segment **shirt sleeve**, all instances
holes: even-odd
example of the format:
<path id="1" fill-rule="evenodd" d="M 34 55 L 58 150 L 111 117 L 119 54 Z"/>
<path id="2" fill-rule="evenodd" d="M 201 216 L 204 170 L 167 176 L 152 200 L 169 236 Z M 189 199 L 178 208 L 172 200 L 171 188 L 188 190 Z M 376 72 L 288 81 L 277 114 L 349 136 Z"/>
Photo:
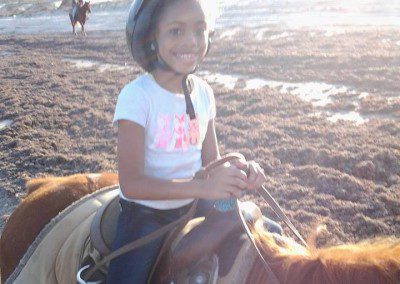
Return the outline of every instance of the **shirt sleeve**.
<path id="1" fill-rule="evenodd" d="M 113 125 L 116 126 L 119 120 L 128 120 L 136 123 L 140 125 L 145 128 L 147 124 L 148 117 L 149 111 L 149 104 L 144 91 L 139 87 L 132 83 L 125 86 L 120 93 L 118 97 L 113 120 Z"/>

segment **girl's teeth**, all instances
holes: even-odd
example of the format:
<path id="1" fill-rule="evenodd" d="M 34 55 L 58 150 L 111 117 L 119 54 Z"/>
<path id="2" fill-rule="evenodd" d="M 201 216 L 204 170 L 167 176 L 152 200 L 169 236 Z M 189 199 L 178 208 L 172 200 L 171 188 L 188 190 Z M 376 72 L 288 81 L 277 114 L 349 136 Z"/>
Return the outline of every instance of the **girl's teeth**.
<path id="1" fill-rule="evenodd" d="M 195 55 L 193 54 L 177 54 L 177 57 L 181 59 L 188 60 L 194 59 L 195 57 Z"/>

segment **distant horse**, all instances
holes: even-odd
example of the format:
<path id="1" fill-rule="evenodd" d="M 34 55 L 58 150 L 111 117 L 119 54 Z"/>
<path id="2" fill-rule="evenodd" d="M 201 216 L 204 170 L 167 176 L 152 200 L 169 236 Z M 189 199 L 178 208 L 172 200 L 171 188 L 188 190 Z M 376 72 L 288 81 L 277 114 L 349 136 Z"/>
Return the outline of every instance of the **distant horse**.
<path id="1" fill-rule="evenodd" d="M 76 23 L 79 23 L 81 26 L 81 34 L 85 36 L 86 36 L 86 34 L 85 27 L 84 27 L 87 17 L 87 13 L 91 13 L 90 2 L 91 1 L 86 2 L 86 0 L 82 7 L 78 6 L 75 8 L 77 8 L 77 12 L 75 14 L 75 18 L 72 14 L 72 9 L 69 14 L 69 15 L 71 23 L 73 29 L 73 33 L 76 35 L 75 27 Z"/>
<path id="2" fill-rule="evenodd" d="M 298 244 L 291 238 L 270 233 L 265 231 L 261 217 L 250 228 L 263 257 L 267 262 L 280 284 L 310 284 L 324 283 L 365 284 L 386 283 L 391 284 L 400 283 L 400 240 L 395 238 L 365 241 L 357 244 L 343 245 L 317 249 L 311 240 L 308 249 Z M 50 184 L 44 179 L 35 180 L 27 185 L 29 194 L 15 210 L 6 224 L 0 241 L 0 253 L 2 276 L 3 281 L 9 277 L 27 248 L 44 225 L 60 211 L 76 200 L 100 188 L 117 182 L 117 174 L 78 175 L 62 178 L 49 178 Z M 272 283 L 256 251 L 250 246 L 242 246 L 241 252 L 233 253 L 239 246 L 237 235 L 220 245 L 226 248 L 220 257 L 221 268 L 217 283 L 246 283 L 250 284 L 263 283 Z M 256 216 L 262 216 L 260 211 Z"/>

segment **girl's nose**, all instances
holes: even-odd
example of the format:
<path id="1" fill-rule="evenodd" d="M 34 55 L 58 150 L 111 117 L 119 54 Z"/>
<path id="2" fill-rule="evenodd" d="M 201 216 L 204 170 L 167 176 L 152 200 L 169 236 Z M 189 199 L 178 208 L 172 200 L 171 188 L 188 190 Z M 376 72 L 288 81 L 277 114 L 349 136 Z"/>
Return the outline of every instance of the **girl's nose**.
<path id="1" fill-rule="evenodd" d="M 186 33 L 185 40 L 185 44 L 187 44 L 189 46 L 197 46 L 198 42 L 198 39 L 195 32 L 191 31 L 189 31 Z"/>

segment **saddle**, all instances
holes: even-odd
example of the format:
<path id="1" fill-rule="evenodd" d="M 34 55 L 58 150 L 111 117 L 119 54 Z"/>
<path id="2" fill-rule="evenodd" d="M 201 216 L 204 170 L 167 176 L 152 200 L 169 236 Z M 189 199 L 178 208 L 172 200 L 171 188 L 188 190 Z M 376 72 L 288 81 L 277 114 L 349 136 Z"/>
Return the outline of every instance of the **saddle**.
<path id="1" fill-rule="evenodd" d="M 241 230 L 241 226 L 240 221 L 234 211 L 226 212 L 222 213 L 215 210 L 212 210 L 205 221 L 204 217 L 191 220 L 183 229 L 178 232 L 171 232 L 169 237 L 173 238 L 172 242 L 165 242 L 165 247 L 161 249 L 158 263 L 163 262 L 162 267 L 170 267 L 172 273 L 182 278 L 182 270 L 185 270 L 185 274 L 195 274 L 199 268 L 209 278 L 216 277 L 218 263 L 218 259 L 215 253 L 217 249 L 225 239 L 233 233 Z M 90 240 L 93 247 L 88 255 L 93 261 L 83 260 L 83 267 L 90 263 L 97 262 L 93 260 L 93 248 L 101 257 L 111 253 L 111 245 L 116 232 L 116 225 L 120 209 L 118 196 L 116 196 L 98 209 L 92 221 L 90 231 Z M 153 267 L 153 277 L 160 278 L 165 272 Z M 98 279 L 105 275 L 97 275 L 93 279 Z M 214 233 L 218 230 L 218 234 Z M 161 254 L 166 254 L 166 257 Z"/>
<path id="2" fill-rule="evenodd" d="M 93 245 L 101 255 L 108 255 L 111 251 L 111 245 L 113 241 L 116 231 L 116 227 L 118 218 L 120 211 L 119 198 L 120 197 L 116 196 L 107 203 L 102 206 L 96 213 L 94 217 L 91 225 L 90 234 L 90 238 Z"/>

